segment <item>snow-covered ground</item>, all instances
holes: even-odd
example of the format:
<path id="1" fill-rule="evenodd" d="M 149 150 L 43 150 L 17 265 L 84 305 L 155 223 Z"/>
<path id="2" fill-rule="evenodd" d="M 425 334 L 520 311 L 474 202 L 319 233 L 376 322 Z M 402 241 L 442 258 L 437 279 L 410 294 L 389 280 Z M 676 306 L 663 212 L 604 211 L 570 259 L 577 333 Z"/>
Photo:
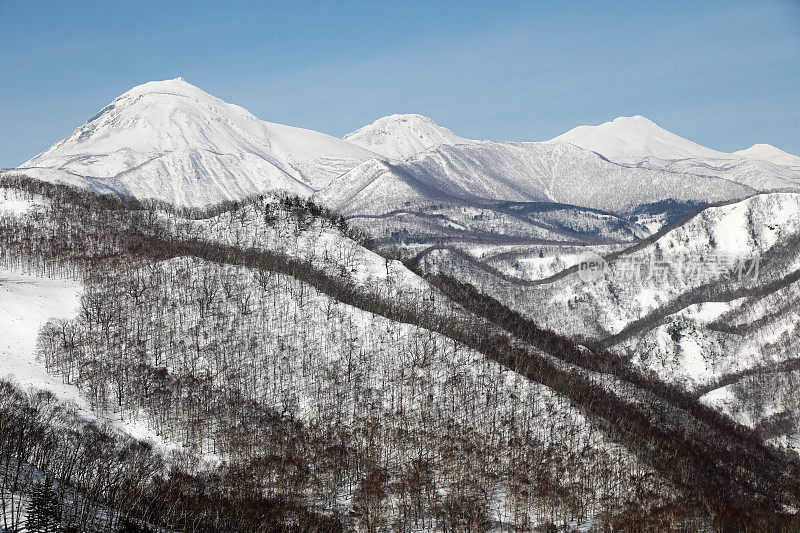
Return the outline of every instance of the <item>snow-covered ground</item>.
<path id="1" fill-rule="evenodd" d="M 28 214 L 32 211 L 45 205 L 46 202 L 44 198 L 37 196 L 30 197 L 22 194 L 18 191 L 14 189 L 0 188 L 0 216 L 19 216 Z"/>
<path id="2" fill-rule="evenodd" d="M 13 272 L 0 268 L 0 377 L 10 379 L 26 389 L 48 390 L 55 394 L 58 399 L 72 406 L 82 418 L 98 421 L 139 440 L 149 441 L 165 451 L 179 448 L 174 443 L 170 443 L 150 429 L 144 421 L 130 418 L 123 419 L 111 412 L 98 412 L 91 409 L 88 402 L 75 385 L 64 383 L 62 379 L 46 372 L 44 363 L 37 357 L 37 341 L 41 328 L 49 321 L 55 319 L 74 319 L 80 311 L 82 285 L 76 281 L 46 278 Z M 213 456 L 207 456 L 207 460 L 214 461 Z"/>
<path id="3" fill-rule="evenodd" d="M 84 405 L 76 386 L 66 385 L 60 379 L 47 374 L 42 363 L 36 360 L 36 343 L 40 328 L 52 318 L 73 318 L 79 310 L 81 286 L 74 281 L 56 280 L 15 273 L 0 269 L 0 376 L 12 378 L 23 386 L 51 390 L 61 399 Z"/>

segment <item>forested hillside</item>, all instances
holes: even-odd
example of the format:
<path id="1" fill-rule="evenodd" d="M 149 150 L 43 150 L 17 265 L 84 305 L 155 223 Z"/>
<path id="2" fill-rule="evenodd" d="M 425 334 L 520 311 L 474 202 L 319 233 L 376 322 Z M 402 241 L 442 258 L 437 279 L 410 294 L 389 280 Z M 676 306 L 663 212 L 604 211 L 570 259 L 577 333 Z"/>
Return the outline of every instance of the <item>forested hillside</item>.
<path id="1" fill-rule="evenodd" d="M 613 250 L 594 247 L 606 260 L 599 278 L 583 280 L 576 264 L 563 266 L 561 271 L 528 281 L 479 264 L 447 247 L 431 248 L 417 255 L 413 262 L 426 271 L 448 273 L 481 286 L 481 291 L 502 301 L 534 323 L 588 345 L 604 346 L 641 368 L 657 373 L 662 380 L 682 385 L 707 404 L 712 405 L 759 432 L 766 442 L 796 448 L 800 431 L 800 412 L 793 384 L 797 378 L 797 332 L 800 325 L 796 303 L 800 230 L 800 196 L 795 192 L 764 193 L 742 201 L 707 207 L 628 247 Z M 573 263 L 579 262 L 581 255 L 575 251 Z"/>
<path id="2" fill-rule="evenodd" d="M 570 530 L 578 527 L 629 531 L 715 528 L 757 531 L 793 524 L 793 511 L 800 503 L 799 460 L 793 453 L 766 447 L 753 432 L 699 403 L 695 398 L 605 351 L 593 351 L 536 325 L 465 284 L 443 277 L 424 278 L 362 246 L 368 241 L 337 215 L 306 200 L 273 194 L 197 211 L 91 194 L 22 177 L 3 176 L 0 193 L 28 207 L 0 214 L 0 269 L 79 281 L 83 289 L 76 318 L 51 321 L 41 332 L 37 352 L 44 369 L 79 390 L 97 419 L 119 422 L 110 435 L 74 417 L 51 397 L 25 394 L 6 384 L 8 407 L 0 416 L 4 464 L 3 493 L 25 512 L 5 515 L 18 522 L 51 479 L 57 489 L 53 493 L 62 522 L 120 529 L 126 520 L 140 527 L 185 530 L 323 530 L 397 531 Z M 143 424 L 170 445 L 163 449 L 135 443 L 123 434 L 126 424 Z M 100 433 L 107 455 L 98 456 L 94 448 L 65 445 L 65 433 L 83 440 Z M 91 462 L 74 468 L 75 457 Z"/>

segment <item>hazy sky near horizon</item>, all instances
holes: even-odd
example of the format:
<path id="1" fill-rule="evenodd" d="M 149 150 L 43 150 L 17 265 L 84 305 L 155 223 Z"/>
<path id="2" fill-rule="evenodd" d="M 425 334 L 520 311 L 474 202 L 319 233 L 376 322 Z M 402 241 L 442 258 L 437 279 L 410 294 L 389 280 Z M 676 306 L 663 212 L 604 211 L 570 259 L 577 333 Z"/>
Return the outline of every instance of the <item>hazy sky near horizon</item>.
<path id="1" fill-rule="evenodd" d="M 669 2 L 269 2 L 48 2 L 0 0 L 0 167 L 15 167 L 70 133 L 118 95 L 143 82 L 180 76 L 211 94 L 244 107 L 263 120 L 299 126 L 341 136 L 389 113 L 422 113 L 465 138 L 544 141 L 580 124 L 598 124 L 620 116 L 642 114 L 673 132 L 714 149 L 732 151 L 763 141 L 800 156 L 800 0 Z"/>

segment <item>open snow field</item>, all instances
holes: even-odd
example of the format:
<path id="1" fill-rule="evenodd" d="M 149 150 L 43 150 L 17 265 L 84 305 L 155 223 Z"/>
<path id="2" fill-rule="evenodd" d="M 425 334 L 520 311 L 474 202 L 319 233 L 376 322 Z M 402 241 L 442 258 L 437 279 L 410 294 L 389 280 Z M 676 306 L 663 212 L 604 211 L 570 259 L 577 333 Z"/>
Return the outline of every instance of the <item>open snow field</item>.
<path id="1" fill-rule="evenodd" d="M 35 355 L 38 332 L 45 323 L 52 318 L 73 318 L 78 312 L 80 300 L 80 284 L 74 281 L 56 280 L 15 273 L 0 269 L 0 377 L 12 377 L 24 387 L 32 387 L 50 390 L 63 400 L 71 400 L 81 405 L 77 387 L 63 384 L 61 379 L 48 375 L 44 368 L 44 364 L 37 361 Z"/>

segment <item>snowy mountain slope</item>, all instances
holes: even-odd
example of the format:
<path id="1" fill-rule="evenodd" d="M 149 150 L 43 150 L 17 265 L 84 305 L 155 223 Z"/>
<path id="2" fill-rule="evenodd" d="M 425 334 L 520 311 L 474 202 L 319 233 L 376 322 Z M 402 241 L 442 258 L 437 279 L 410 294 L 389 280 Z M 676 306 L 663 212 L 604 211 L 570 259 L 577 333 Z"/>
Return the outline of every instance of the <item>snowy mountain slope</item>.
<path id="1" fill-rule="evenodd" d="M 797 448 L 800 444 L 800 400 L 796 385 L 800 375 L 800 236 L 795 223 L 776 216 L 775 225 L 788 225 L 793 234 L 777 246 L 781 253 L 767 253 L 762 259 L 764 283 L 717 301 L 712 295 L 695 299 L 709 301 L 684 307 L 651 324 L 615 346 L 615 350 L 628 355 L 637 363 L 666 379 L 680 383 L 690 388 L 708 404 L 721 410 L 742 424 L 755 428 L 765 440 Z"/>
<path id="2" fill-rule="evenodd" d="M 800 167 L 792 168 L 761 159 L 740 158 L 734 159 L 709 159 L 691 158 L 675 160 L 667 160 L 655 158 L 648 158 L 636 164 L 640 167 L 670 171 L 689 175 L 710 176 L 726 179 L 739 183 L 760 191 L 781 190 L 800 190 Z"/>
<path id="3" fill-rule="evenodd" d="M 767 161 L 776 164 L 796 169 L 800 169 L 800 157 L 788 153 L 774 146 L 767 144 L 756 144 L 747 149 L 733 152 L 733 154 L 745 158 Z"/>
<path id="4" fill-rule="evenodd" d="M 724 288 L 731 280 L 722 275 L 740 259 L 747 260 L 759 253 L 762 258 L 758 280 L 750 281 L 744 287 L 756 287 L 790 274 L 800 266 L 771 255 L 789 253 L 784 250 L 800 233 L 800 193 L 768 193 L 726 205 L 707 208 L 686 222 L 666 232 L 653 242 L 624 253 L 610 261 L 601 278 L 587 283 L 574 272 L 537 288 L 536 297 L 530 299 L 532 313 L 546 301 L 548 311 L 539 317 L 550 327 L 569 334 L 600 338 L 619 333 L 635 322 L 663 309 L 703 286 Z M 563 313 L 552 313 L 552 309 L 563 309 Z M 707 295 L 698 294 L 700 302 Z M 649 268 L 651 258 L 657 259 Z"/>
<path id="5" fill-rule="evenodd" d="M 800 269 L 800 252 L 795 245 L 800 239 L 800 193 L 762 193 L 745 200 L 705 209 L 682 224 L 669 228 L 645 241 L 611 256 L 599 279 L 586 281 L 573 269 L 537 283 L 516 285 L 485 277 L 476 280 L 519 310 L 529 314 L 544 326 L 566 335 L 606 340 L 643 320 L 642 330 L 649 329 L 645 319 L 676 307 L 665 315 L 676 313 L 689 306 L 713 300 L 711 295 L 723 290 L 733 293 L 740 288 L 746 297 L 749 290 L 775 283 L 774 290 L 782 289 L 780 281 Z M 751 257 L 758 254 L 761 258 L 759 276 L 755 281 L 745 276 L 739 285 L 726 274 L 742 260 L 749 270 Z M 614 346 L 624 341 L 620 338 L 609 345 Z"/>
<path id="6" fill-rule="evenodd" d="M 296 204 L 279 193 L 269 193 L 262 197 L 245 202 L 237 210 L 206 218 L 189 219 L 161 214 L 164 222 L 176 233 L 186 232 L 212 242 L 285 254 L 309 264 L 331 275 L 347 275 L 357 287 L 391 287 L 394 292 L 392 297 L 398 300 L 402 298 L 412 299 L 430 290 L 430 286 L 416 274 L 410 271 L 399 261 L 389 261 L 355 241 L 352 235 L 343 234 L 341 224 L 336 224 L 324 218 L 306 220 L 292 216 L 291 209 L 286 205 L 300 205 L 301 200 Z"/>
<path id="7" fill-rule="evenodd" d="M 708 324 L 670 319 L 666 324 L 641 336 L 638 342 L 642 345 L 664 337 L 663 328 L 671 328 L 680 338 L 695 330 L 697 350 L 702 352 L 702 360 L 707 373 L 706 384 L 698 389 L 703 401 L 720 409 L 739 422 L 752 427 L 760 427 L 767 438 L 787 442 L 796 448 L 800 443 L 800 398 L 797 393 L 796 383 L 800 374 L 798 362 L 800 351 L 800 282 L 795 282 L 763 297 L 744 298 L 729 304 L 725 312 Z M 678 342 L 663 342 L 666 360 L 674 359 L 675 346 Z M 776 426 L 775 421 L 782 422 Z"/>
<path id="8" fill-rule="evenodd" d="M 796 359 L 800 345 L 800 315 L 798 311 L 800 282 L 794 281 L 775 291 L 740 298 L 727 302 L 708 302 L 692 305 L 670 315 L 654 326 L 620 344 L 618 349 L 629 354 L 639 363 L 665 377 L 701 390 L 716 389 L 715 383 L 730 376 L 760 368 L 775 368 L 786 360 Z"/>
<path id="9" fill-rule="evenodd" d="M 401 209 L 382 215 L 356 215 L 352 217 L 354 223 L 368 227 L 374 243 L 379 246 L 408 246 L 409 252 L 416 254 L 422 247 L 435 243 L 447 244 L 480 255 L 486 247 L 522 246 L 527 249 L 533 246 L 538 256 L 540 246 L 564 243 L 629 242 L 645 237 L 651 233 L 646 227 L 620 216 L 576 207 L 550 203 L 512 204 L 501 202 L 479 206 L 456 202 L 448 202 L 418 209 Z"/>
<path id="10" fill-rule="evenodd" d="M 751 188 L 719 178 L 692 176 L 615 164 L 590 151 L 562 143 L 518 143 L 485 141 L 475 144 L 437 147 L 400 163 L 366 162 L 334 181 L 314 197 L 347 215 L 381 214 L 397 209 L 455 199 L 473 203 L 484 201 L 554 202 L 618 212 L 643 204 L 668 199 L 706 202 L 747 196 L 755 192 Z"/>
<path id="11" fill-rule="evenodd" d="M 468 280 L 496 298 L 532 318 L 536 324 L 576 338 L 598 341 L 664 380 L 685 386 L 706 402 L 754 429 L 766 440 L 800 447 L 800 399 L 795 390 L 800 374 L 800 299 L 800 192 L 763 193 L 738 202 L 707 208 L 688 220 L 628 249 L 610 255 L 598 279 L 584 279 L 574 268 L 539 282 L 522 283 L 508 277 L 526 277 L 504 267 L 502 262 L 489 263 L 503 272 L 484 269 L 443 248 L 424 258 L 425 270 L 450 274 Z M 571 262 L 587 253 L 585 247 L 562 259 Z M 537 261 L 553 261 L 546 255 Z M 605 254 L 599 247 L 591 252 Z M 752 258 L 759 257 L 756 269 Z"/>
<path id="12" fill-rule="evenodd" d="M 580 339 L 599 341 L 664 379 L 697 391 L 704 401 L 754 429 L 769 442 L 800 446 L 800 396 L 795 392 L 800 373 L 800 318 L 797 292 L 800 287 L 800 192 L 773 192 L 706 209 L 679 225 L 675 225 L 634 247 L 612 254 L 600 280 L 584 281 L 574 268 L 547 279 L 536 273 L 537 265 L 560 264 L 565 268 L 589 251 L 606 255 L 602 248 L 571 248 L 566 243 L 554 248 L 555 256 L 543 251 L 551 246 L 530 246 L 517 254 L 501 254 L 498 260 L 478 261 L 453 246 L 414 247 L 422 251 L 420 265 L 430 273 L 441 272 L 472 283 L 486 293 L 532 318 L 537 325 Z M 752 278 L 753 257 L 760 257 L 757 277 Z M 736 271 L 741 264 L 743 279 L 738 281 Z"/>
<path id="13" fill-rule="evenodd" d="M 60 378 L 48 372 L 40 351 L 39 343 L 41 331 L 51 322 L 72 320 L 82 312 L 81 299 L 84 287 L 82 283 L 74 279 L 44 276 L 21 272 L 17 265 L 10 269 L 0 261 L 0 379 L 10 381 L 24 390 L 50 392 L 58 401 L 67 404 L 69 412 L 77 414 L 81 421 L 101 425 L 117 434 L 123 434 L 145 442 L 161 451 L 172 450 L 173 446 L 143 424 L 130 420 L 122 420 L 112 411 L 95 412 L 91 408 L 90 403 L 75 384 L 66 383 Z M 46 211 L 49 199 L 38 196 L 31 198 L 12 189 L 0 188 L 0 217 L 21 218 L 31 216 L 42 217 Z"/>
<path id="14" fill-rule="evenodd" d="M 599 153 L 615 162 L 634 163 L 650 157 L 669 160 L 691 158 L 718 159 L 736 158 L 730 154 L 710 149 L 683 138 L 662 128 L 645 117 L 638 115 L 631 117 L 619 117 L 611 121 L 595 126 L 581 125 L 546 142 L 553 143 L 569 143 Z"/>
<path id="15" fill-rule="evenodd" d="M 732 204 L 708 208 L 685 223 L 668 231 L 651 243 L 610 259 L 599 280 L 585 280 L 577 273 L 568 273 L 540 286 L 513 287 L 486 279 L 483 285 L 548 328 L 579 337 L 602 339 L 607 346 L 667 381 L 678 383 L 703 395 L 704 401 L 754 429 L 766 440 L 798 446 L 800 442 L 800 399 L 794 391 L 800 374 L 798 292 L 800 285 L 800 193 L 766 193 Z M 753 257 L 759 257 L 757 275 L 751 270 Z M 742 281 L 738 281 L 737 266 L 744 268 Z"/>
<path id="16" fill-rule="evenodd" d="M 309 130 L 261 121 L 241 107 L 224 102 L 179 78 L 140 85 L 123 94 L 65 139 L 21 165 L 20 169 L 33 176 L 61 182 L 77 182 L 95 190 L 109 189 L 141 198 L 155 198 L 184 205 L 202 205 L 276 189 L 307 195 L 362 162 L 378 156 L 367 150 L 333 137 Z"/>
<path id="17" fill-rule="evenodd" d="M 344 140 L 395 160 L 402 160 L 440 145 L 446 145 L 467 144 L 476 142 L 458 136 L 448 129 L 438 125 L 430 118 L 417 114 L 395 114 L 379 118 L 374 122 L 344 136 Z"/>

